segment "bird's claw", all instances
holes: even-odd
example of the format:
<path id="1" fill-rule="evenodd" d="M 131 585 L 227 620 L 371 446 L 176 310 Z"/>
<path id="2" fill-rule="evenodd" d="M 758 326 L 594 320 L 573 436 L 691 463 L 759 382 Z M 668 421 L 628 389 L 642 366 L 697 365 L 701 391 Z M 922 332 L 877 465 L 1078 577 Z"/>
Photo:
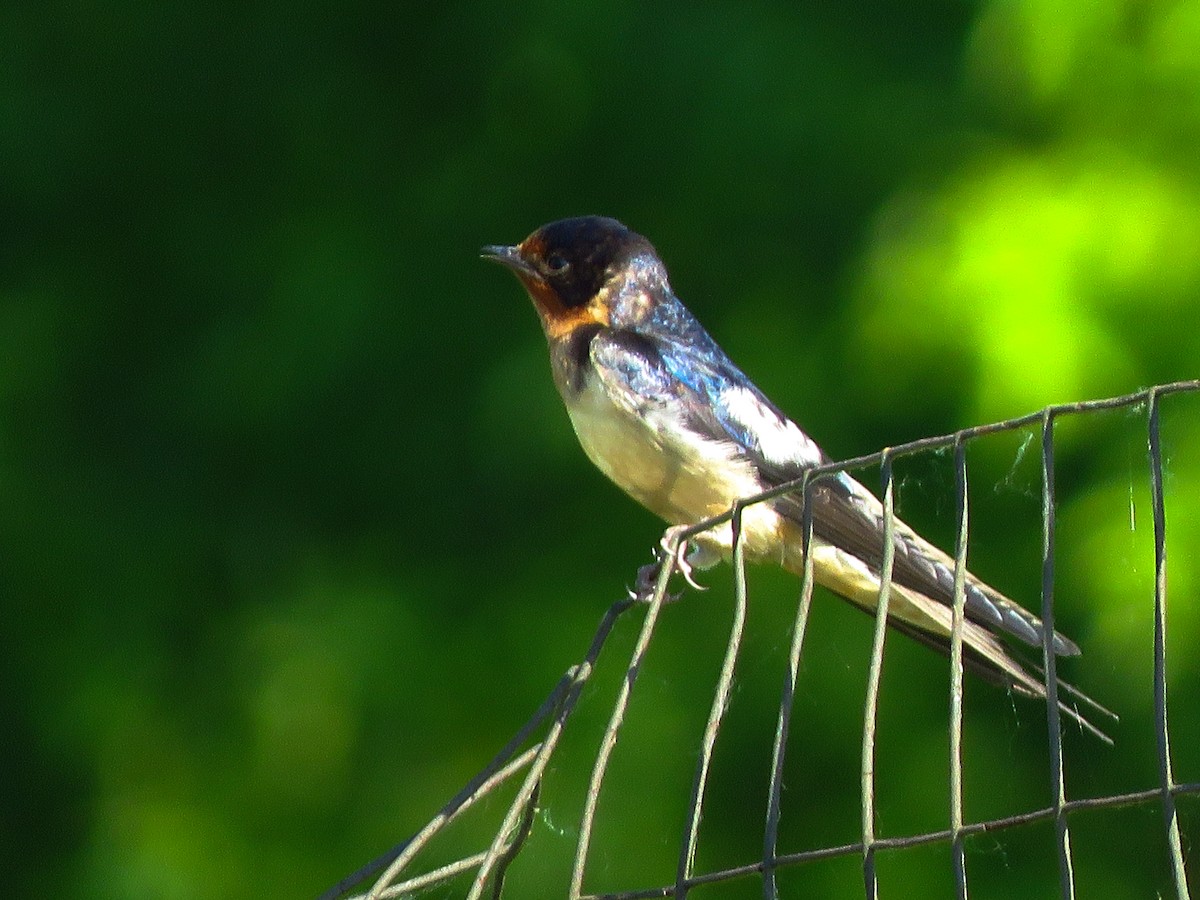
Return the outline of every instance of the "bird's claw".
<path id="1" fill-rule="evenodd" d="M 686 583 L 695 590 L 704 591 L 708 588 L 698 583 L 693 575 L 694 567 L 688 558 L 688 541 L 673 541 L 673 535 L 669 533 L 663 537 L 655 551 L 655 561 L 639 568 L 634 588 L 628 590 L 630 598 L 636 601 L 647 602 L 653 597 L 663 565 L 671 561 Z M 682 593 L 673 593 L 667 592 L 664 602 L 675 602 L 681 598 Z"/>
<path id="2" fill-rule="evenodd" d="M 704 591 L 708 588 L 698 583 L 693 576 L 693 566 L 688 557 L 688 541 L 680 541 L 672 548 L 668 537 L 664 536 L 660 544 L 663 553 L 667 558 L 674 554 L 676 569 L 690 587 L 698 591 Z"/>

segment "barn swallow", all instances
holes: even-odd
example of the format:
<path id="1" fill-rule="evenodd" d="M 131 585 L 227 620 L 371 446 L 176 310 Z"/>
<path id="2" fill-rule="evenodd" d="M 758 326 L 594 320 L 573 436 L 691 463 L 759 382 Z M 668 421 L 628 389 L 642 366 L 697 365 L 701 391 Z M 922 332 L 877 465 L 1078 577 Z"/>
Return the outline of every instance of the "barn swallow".
<path id="1" fill-rule="evenodd" d="M 590 216 L 560 220 L 538 229 L 516 246 L 485 246 L 481 254 L 512 269 L 529 294 L 548 342 L 554 380 L 585 453 L 608 478 L 645 507 L 673 525 L 690 525 L 726 512 L 739 500 L 802 477 L 805 470 L 832 460 L 737 368 L 672 291 L 664 265 L 649 241 L 614 219 Z M 848 474 L 840 473 L 811 484 L 814 580 L 866 612 L 878 607 L 885 532 L 883 507 L 878 498 Z M 888 613 L 890 626 L 945 653 L 950 650 L 955 560 L 894 518 L 893 578 Z M 1008 650 L 1000 635 L 1040 649 L 1044 630 L 1040 619 L 971 573 L 965 574 L 964 664 L 1020 694 L 1044 699 L 1045 683 Z M 747 560 L 774 562 L 799 575 L 803 569 L 802 497 L 787 494 L 742 509 L 741 538 Z M 688 562 L 703 568 L 730 557 L 734 537 L 728 522 L 695 536 Z M 1056 631 L 1051 640 L 1056 655 L 1077 656 L 1078 646 Z M 1077 712 L 1063 709 L 1094 732 Z"/>

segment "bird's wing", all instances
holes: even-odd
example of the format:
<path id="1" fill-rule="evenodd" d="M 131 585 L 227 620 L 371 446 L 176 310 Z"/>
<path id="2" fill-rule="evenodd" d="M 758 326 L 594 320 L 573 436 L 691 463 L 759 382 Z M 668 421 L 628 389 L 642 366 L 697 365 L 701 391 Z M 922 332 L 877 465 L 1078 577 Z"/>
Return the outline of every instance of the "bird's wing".
<path id="1" fill-rule="evenodd" d="M 671 438 L 678 444 L 698 440 L 725 447 L 729 458 L 752 466 L 764 488 L 802 478 L 805 469 L 831 460 L 713 345 L 700 348 L 630 331 L 599 330 L 590 343 L 590 356 L 611 397 L 640 418 L 679 432 Z M 965 585 L 964 665 L 987 679 L 1034 697 L 1045 697 L 1044 684 L 1004 648 L 993 632 L 1004 632 L 1034 646 L 1041 646 L 1042 623 L 1037 617 L 968 572 Z M 921 607 L 923 621 L 936 622 L 935 631 L 889 615 L 889 625 L 942 653 L 949 653 L 950 608 L 953 602 L 954 560 L 919 536 L 899 519 L 894 520 L 893 580 L 906 600 Z M 844 472 L 811 484 L 814 537 L 858 560 L 877 576 L 881 569 L 885 531 L 882 503 L 864 487 Z M 785 495 L 772 501 L 777 513 L 797 523 L 803 522 L 803 499 L 796 495 Z M 1112 740 L 1070 705 L 1060 700 L 1060 710 L 1109 744 Z M 1075 655 L 1080 651 L 1069 639 L 1054 633 L 1054 648 L 1058 654 Z M 1108 715 L 1113 714 L 1060 680 L 1061 689 Z M 853 604 L 869 612 L 866 604 L 851 598 Z"/>
<path id="2" fill-rule="evenodd" d="M 673 421 L 690 433 L 725 445 L 755 468 L 764 489 L 803 477 L 804 469 L 830 461 L 820 448 L 774 405 L 713 343 L 697 349 L 694 342 L 676 342 L 627 330 L 607 330 L 595 335 L 590 350 L 594 364 L 614 394 L 625 397 L 630 410 L 644 416 L 657 408 L 671 410 Z M 854 556 L 875 572 L 881 571 L 885 531 L 883 507 L 877 498 L 848 474 L 842 473 L 816 481 L 809 489 L 813 504 L 813 528 L 815 537 Z M 894 521 L 893 581 L 947 606 L 953 604 L 954 560 L 898 519 Z M 965 614 L 970 621 L 1007 633 L 1032 646 L 1041 647 L 1042 624 L 1039 618 L 968 572 L 965 582 Z M 772 501 L 778 513 L 798 523 L 802 521 L 803 500 L 795 494 Z M 1076 655 L 1079 647 L 1056 632 L 1053 645 L 1058 654 Z"/>
<path id="3" fill-rule="evenodd" d="M 641 414 L 667 408 L 677 415 L 679 427 L 709 441 L 726 443 L 752 463 L 771 461 L 774 465 L 790 467 L 798 473 L 825 460 L 818 446 L 781 412 L 713 345 L 703 349 L 630 330 L 605 330 L 596 334 L 590 345 L 591 360 L 612 394 L 623 399 L 630 411 Z"/>

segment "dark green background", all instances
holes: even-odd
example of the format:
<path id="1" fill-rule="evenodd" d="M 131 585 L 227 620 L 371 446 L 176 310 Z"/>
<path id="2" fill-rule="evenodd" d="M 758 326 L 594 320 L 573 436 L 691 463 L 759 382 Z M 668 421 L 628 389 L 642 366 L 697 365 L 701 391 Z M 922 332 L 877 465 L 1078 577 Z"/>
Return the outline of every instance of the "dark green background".
<path id="1" fill-rule="evenodd" d="M 1200 374 L 1200 10 L 1187 2 L 795 3 L 403 4 L 14 3 L 0 9 L 0 534 L 3 872 L 11 896 L 155 898 L 311 896 L 421 826 L 530 714 L 647 557 L 661 526 L 601 479 L 578 450 L 550 380 L 534 313 L 509 275 L 476 259 L 480 244 L 516 241 L 546 220 L 585 212 L 616 216 L 657 243 L 678 291 L 735 359 L 836 458 L 1070 401 Z M 1094 796 L 1157 784 L 1149 699 L 1152 548 L 1142 415 L 1122 413 L 1071 422 L 1060 434 L 1059 618 L 1086 650 L 1064 673 L 1123 715 L 1114 749 L 1068 734 L 1068 796 Z M 688 784 L 730 613 L 728 568 L 706 575 L 713 589 L 666 610 L 603 801 L 588 888 L 617 890 L 671 881 Z M 819 594 L 799 699 L 784 809 L 783 851 L 858 839 L 858 731 L 871 621 Z M 758 859 L 767 762 L 797 580 L 752 570 L 750 637 L 715 769 L 699 870 Z M 945 662 L 901 639 L 890 641 L 881 708 L 880 834 L 946 827 Z M 1170 654 L 1178 779 L 1200 780 L 1199 606 L 1200 404 L 1193 395 L 1164 405 L 1173 616 Z M 1041 530 L 1037 447 L 1012 436 L 972 448 L 973 567 L 1031 605 L 1038 602 Z M 1042 710 L 976 682 L 968 684 L 967 819 L 1044 807 L 1050 799 Z M 641 613 L 622 623 L 547 783 L 530 848 L 510 876 L 513 897 L 559 896 L 573 847 L 583 780 Z M 1171 892 L 1157 807 L 1073 818 L 1081 896 L 1144 897 Z M 970 841 L 971 896 L 1048 896 L 1057 882 L 1049 825 Z M 898 466 L 900 511 L 946 543 L 953 531 L 953 471 L 943 455 Z M 951 896 L 949 852 L 942 846 L 880 859 L 885 896 Z M 787 871 L 786 896 L 860 896 L 858 862 L 854 858 Z M 481 845 L 504 809 L 494 800 L 429 857 L 429 864 Z M 1196 852 L 1200 808 L 1183 801 L 1185 839 Z M 695 896 L 755 896 L 755 882 Z"/>

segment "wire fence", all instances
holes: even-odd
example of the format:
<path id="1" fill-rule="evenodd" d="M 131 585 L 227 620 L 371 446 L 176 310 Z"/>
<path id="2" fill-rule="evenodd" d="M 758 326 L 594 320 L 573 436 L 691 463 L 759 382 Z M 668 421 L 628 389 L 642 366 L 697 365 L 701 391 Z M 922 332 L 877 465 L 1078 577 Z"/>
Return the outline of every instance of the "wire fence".
<path id="1" fill-rule="evenodd" d="M 799 480 L 747 499 L 722 515 L 690 526 L 668 529 L 663 539 L 664 561 L 648 599 L 625 598 L 606 612 L 583 659 L 565 673 L 541 706 L 500 752 L 414 836 L 329 889 L 321 900 L 353 896 L 374 899 L 404 897 L 473 876 L 466 898 L 503 897 L 507 869 L 525 848 L 535 820 L 543 778 L 618 618 L 636 604 L 645 614 L 593 762 L 580 819 L 570 879 L 561 889 L 572 900 L 637 900 L 668 897 L 686 898 L 694 888 L 757 876 L 764 899 L 779 897 L 778 872 L 831 857 L 861 856 L 864 895 L 871 900 L 879 894 L 878 853 L 933 844 L 950 844 L 956 897 L 969 897 L 965 839 L 1040 822 L 1053 823 L 1060 897 L 1073 898 L 1077 890 L 1070 818 L 1079 811 L 1158 804 L 1161 808 L 1171 885 L 1178 900 L 1191 898 L 1176 799 L 1200 793 L 1200 783 L 1178 783 L 1173 772 L 1167 699 L 1167 534 L 1160 410 L 1164 397 L 1200 390 L 1200 380 L 1164 384 L 1126 396 L 1050 407 L 1038 413 L 897 446 L 875 454 L 812 468 Z M 884 559 L 862 722 L 860 767 L 861 837 L 856 842 L 795 853 L 780 849 L 785 762 L 813 592 L 811 502 L 804 502 L 804 567 L 774 734 L 761 858 L 708 873 L 695 871 L 696 852 L 714 752 L 729 702 L 745 631 L 748 594 L 740 523 L 747 507 L 787 493 L 808 494 L 822 478 L 867 467 L 880 468 L 885 519 Z M 1158 783 L 1140 790 L 1084 799 L 1067 799 L 1059 690 L 1053 647 L 1056 519 L 1055 425 L 1061 418 L 1123 408 L 1144 413 L 1154 544 L 1153 684 Z M 1042 546 L 1041 615 L 1045 624 L 1042 653 L 1052 795 L 1051 806 L 986 821 L 966 822 L 963 810 L 963 625 L 968 526 L 967 444 L 986 435 L 1032 428 L 1040 429 Z M 585 890 L 594 827 L 612 757 L 677 564 L 678 551 L 693 536 L 728 521 L 733 529 L 734 616 L 695 765 L 673 883 L 595 895 Z M 893 462 L 901 457 L 947 448 L 953 451 L 957 517 L 953 617 L 950 644 L 949 827 L 900 837 L 877 836 L 875 761 L 880 679 L 886 643 L 886 615 L 892 583 L 892 552 L 895 523 Z M 488 847 L 429 871 L 415 872 L 415 863 L 431 841 L 474 805 L 508 783 L 518 786 Z"/>

